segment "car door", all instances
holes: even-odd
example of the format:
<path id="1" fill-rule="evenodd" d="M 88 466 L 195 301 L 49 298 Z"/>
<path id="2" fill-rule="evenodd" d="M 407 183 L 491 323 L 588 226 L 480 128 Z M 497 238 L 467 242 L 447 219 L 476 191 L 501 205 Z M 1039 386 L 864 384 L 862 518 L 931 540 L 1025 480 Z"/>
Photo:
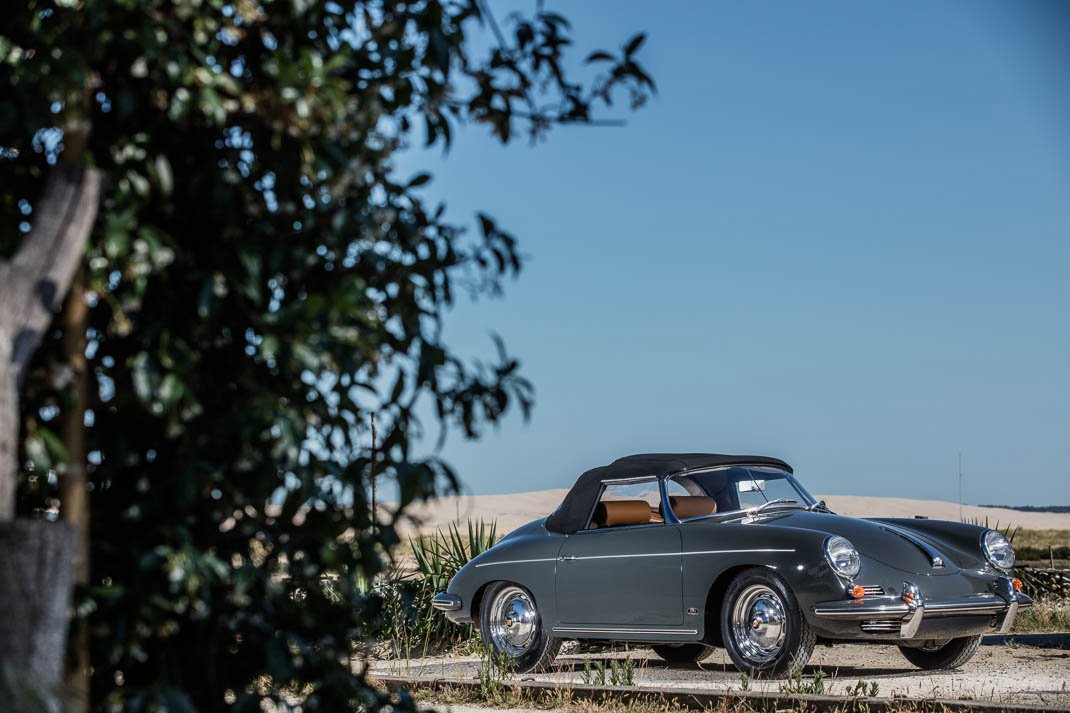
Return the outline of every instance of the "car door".
<path id="1" fill-rule="evenodd" d="M 584 529 L 568 536 L 559 551 L 556 575 L 556 601 L 559 621 L 565 625 L 603 625 L 644 628 L 682 625 L 683 620 L 682 603 L 681 537 L 677 526 L 660 522 Z M 600 500 L 635 498 L 635 493 L 607 484 Z M 655 479 L 653 495 L 647 494 L 653 520 L 660 509 L 660 496 Z"/>

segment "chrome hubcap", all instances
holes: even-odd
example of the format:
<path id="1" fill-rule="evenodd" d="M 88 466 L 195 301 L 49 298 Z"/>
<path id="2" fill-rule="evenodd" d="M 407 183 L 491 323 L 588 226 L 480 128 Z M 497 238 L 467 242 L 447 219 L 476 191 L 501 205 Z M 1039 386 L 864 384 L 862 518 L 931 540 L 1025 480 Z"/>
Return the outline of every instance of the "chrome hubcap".
<path id="1" fill-rule="evenodd" d="M 733 608 L 731 621 L 733 637 L 739 651 L 749 660 L 756 663 L 765 662 L 775 657 L 782 648 L 787 628 L 785 608 L 781 599 L 775 591 L 763 585 L 752 585 L 744 590 L 737 599 Z"/>
<path id="2" fill-rule="evenodd" d="M 515 657 L 524 653 L 534 642 L 538 626 L 538 620 L 536 608 L 527 593 L 518 587 L 506 587 L 493 602 L 490 614 L 490 636 L 499 652 Z"/>

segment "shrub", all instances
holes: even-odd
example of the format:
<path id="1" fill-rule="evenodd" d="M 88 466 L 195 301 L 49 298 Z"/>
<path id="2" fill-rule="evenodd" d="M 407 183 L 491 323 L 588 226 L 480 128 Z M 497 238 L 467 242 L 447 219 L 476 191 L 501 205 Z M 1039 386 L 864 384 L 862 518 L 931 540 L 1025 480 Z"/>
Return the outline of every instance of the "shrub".
<path id="1" fill-rule="evenodd" d="M 398 564 L 384 577 L 377 588 L 384 600 L 384 614 L 381 638 L 389 643 L 388 655 L 398 658 L 410 658 L 423 655 L 473 638 L 473 627 L 456 627 L 430 605 L 431 599 L 437 592 L 445 591 L 450 579 L 469 561 L 494 545 L 498 539 L 495 522 L 468 520 L 466 537 L 456 525 L 450 524 L 445 532 L 439 530 L 432 534 L 409 539 L 409 546 L 416 568 L 408 569 Z"/>

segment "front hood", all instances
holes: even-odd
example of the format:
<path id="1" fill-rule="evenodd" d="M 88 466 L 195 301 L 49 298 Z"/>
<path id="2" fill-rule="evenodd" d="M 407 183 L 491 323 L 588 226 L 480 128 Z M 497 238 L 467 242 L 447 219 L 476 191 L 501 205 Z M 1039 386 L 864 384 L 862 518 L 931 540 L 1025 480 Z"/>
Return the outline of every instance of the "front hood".
<path id="1" fill-rule="evenodd" d="M 774 524 L 781 527 L 789 527 L 824 532 L 830 535 L 839 535 L 849 540 L 863 556 L 908 573 L 934 576 L 953 574 L 959 571 L 959 567 L 950 557 L 947 549 L 928 537 L 888 524 L 827 513 L 786 510 L 754 520 L 753 524 Z M 933 567 L 930 551 L 938 554 L 943 562 L 943 567 Z"/>

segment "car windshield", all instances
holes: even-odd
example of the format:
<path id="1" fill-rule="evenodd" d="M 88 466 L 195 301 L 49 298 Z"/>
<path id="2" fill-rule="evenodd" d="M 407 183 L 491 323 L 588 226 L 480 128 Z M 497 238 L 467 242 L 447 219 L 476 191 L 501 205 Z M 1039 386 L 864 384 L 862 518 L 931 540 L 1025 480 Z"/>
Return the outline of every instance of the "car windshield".
<path id="1" fill-rule="evenodd" d="M 774 467 L 756 466 L 734 466 L 678 475 L 666 482 L 671 505 L 679 520 L 694 519 L 698 517 L 732 516 L 757 509 L 774 510 L 783 507 L 809 508 L 817 502 L 789 472 Z M 687 507 L 696 498 L 702 498 L 704 502 L 713 499 L 713 506 L 695 516 L 691 516 Z"/>

